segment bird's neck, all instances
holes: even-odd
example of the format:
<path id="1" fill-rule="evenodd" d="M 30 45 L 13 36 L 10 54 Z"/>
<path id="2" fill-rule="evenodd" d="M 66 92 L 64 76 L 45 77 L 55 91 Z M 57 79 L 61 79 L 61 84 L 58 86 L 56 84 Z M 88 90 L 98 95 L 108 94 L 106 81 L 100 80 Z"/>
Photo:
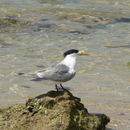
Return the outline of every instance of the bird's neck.
<path id="1" fill-rule="evenodd" d="M 67 65 L 69 68 L 74 70 L 74 69 L 76 62 L 76 56 L 70 55 L 68 55 L 68 57 L 67 55 L 61 63 Z"/>

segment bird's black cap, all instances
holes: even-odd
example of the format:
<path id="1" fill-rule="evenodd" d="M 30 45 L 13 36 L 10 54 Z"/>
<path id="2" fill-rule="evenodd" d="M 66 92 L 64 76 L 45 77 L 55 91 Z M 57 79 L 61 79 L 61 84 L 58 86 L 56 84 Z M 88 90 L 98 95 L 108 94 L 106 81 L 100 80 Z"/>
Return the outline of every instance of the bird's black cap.
<path id="1" fill-rule="evenodd" d="M 80 50 L 73 49 L 69 50 L 64 53 L 64 57 L 65 57 L 70 54 L 76 53 L 80 52 L 78 51 Z"/>

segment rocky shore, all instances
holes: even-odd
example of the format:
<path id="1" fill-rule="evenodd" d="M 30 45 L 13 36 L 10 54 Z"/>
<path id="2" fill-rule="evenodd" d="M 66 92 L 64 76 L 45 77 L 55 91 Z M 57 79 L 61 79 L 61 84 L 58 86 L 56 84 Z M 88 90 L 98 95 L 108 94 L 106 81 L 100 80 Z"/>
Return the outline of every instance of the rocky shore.
<path id="1" fill-rule="evenodd" d="M 49 91 L 48 93 L 40 95 L 27 101 L 26 104 L 22 104 L 14 105 L 10 107 L 4 109 L 0 109 L 0 129 L 5 130 L 56 130 L 104 130 L 106 125 L 111 120 L 106 115 L 102 114 L 92 114 L 88 113 L 88 111 L 81 102 L 80 98 L 75 97 L 68 91 L 58 91 L 60 92 L 54 91 Z"/>

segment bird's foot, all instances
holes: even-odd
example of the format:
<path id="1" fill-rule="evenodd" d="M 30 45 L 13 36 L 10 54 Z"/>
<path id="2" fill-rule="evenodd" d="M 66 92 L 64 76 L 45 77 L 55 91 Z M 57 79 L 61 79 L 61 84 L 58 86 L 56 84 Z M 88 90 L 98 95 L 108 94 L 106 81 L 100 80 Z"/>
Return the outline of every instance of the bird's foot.
<path id="1" fill-rule="evenodd" d="M 55 84 L 55 87 L 58 93 L 59 90 L 57 84 Z"/>
<path id="2" fill-rule="evenodd" d="M 60 85 L 63 91 L 67 91 L 66 90 L 62 85 L 61 83 Z"/>
<path id="3" fill-rule="evenodd" d="M 61 88 L 58 87 L 56 83 L 55 85 L 55 89 L 58 91 L 56 92 L 61 91 L 69 91 L 69 90 L 64 88 L 61 83 L 60 86 Z"/>

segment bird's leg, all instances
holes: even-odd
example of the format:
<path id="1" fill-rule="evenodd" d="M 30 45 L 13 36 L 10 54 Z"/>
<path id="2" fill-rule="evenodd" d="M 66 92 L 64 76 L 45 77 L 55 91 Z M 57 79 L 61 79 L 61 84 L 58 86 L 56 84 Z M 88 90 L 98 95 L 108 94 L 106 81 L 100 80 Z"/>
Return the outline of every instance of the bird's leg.
<path id="1" fill-rule="evenodd" d="M 55 87 L 58 93 L 58 87 L 56 83 L 55 86 Z"/>
<path id="2" fill-rule="evenodd" d="M 62 85 L 60 82 L 61 89 L 62 88 L 64 90 L 66 90 Z"/>

